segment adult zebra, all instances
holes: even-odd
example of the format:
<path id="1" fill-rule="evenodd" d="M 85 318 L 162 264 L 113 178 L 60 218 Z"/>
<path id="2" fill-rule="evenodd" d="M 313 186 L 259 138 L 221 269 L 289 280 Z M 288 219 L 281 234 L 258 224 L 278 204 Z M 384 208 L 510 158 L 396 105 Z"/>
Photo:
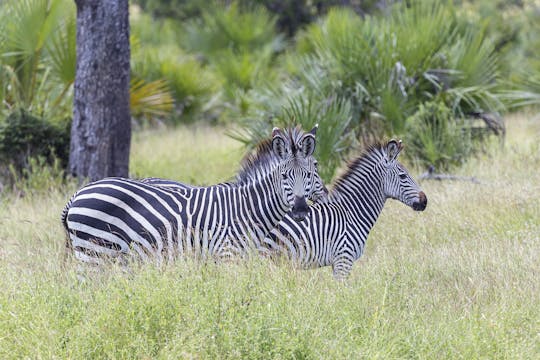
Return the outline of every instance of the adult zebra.
<path id="1" fill-rule="evenodd" d="M 363 153 L 348 164 L 348 169 L 336 182 L 329 195 L 329 201 L 324 204 L 316 204 L 310 207 L 310 213 L 304 222 L 296 222 L 288 214 L 264 240 L 259 248 L 260 252 L 268 256 L 286 256 L 303 268 L 322 267 L 332 265 L 335 279 L 344 279 L 349 275 L 354 262 L 362 255 L 367 237 L 382 210 L 387 198 L 397 199 L 417 211 L 423 211 L 427 204 L 427 198 L 405 168 L 396 159 L 402 148 L 402 143 L 392 140 L 385 144 L 376 144 L 369 147 Z"/>
<path id="2" fill-rule="evenodd" d="M 296 221 L 302 220 L 308 213 L 306 197 L 326 202 L 327 192 L 317 172 L 315 160 L 312 156 L 315 146 L 316 127 L 306 134 L 297 127 L 285 131 L 275 128 L 271 138 L 258 145 L 256 153 L 244 159 L 238 182 L 206 187 L 188 186 L 177 187 L 167 186 L 162 179 L 162 184 L 119 178 L 110 178 L 91 183 L 78 191 L 69 201 L 62 214 L 62 221 L 68 234 L 68 244 L 80 261 L 100 264 L 103 256 L 115 258 L 125 254 L 133 254 L 146 261 L 154 260 L 161 264 L 164 257 L 169 261 L 187 252 L 203 256 L 224 257 L 242 253 L 252 244 L 250 239 L 257 238 L 262 239 L 289 211 Z"/>

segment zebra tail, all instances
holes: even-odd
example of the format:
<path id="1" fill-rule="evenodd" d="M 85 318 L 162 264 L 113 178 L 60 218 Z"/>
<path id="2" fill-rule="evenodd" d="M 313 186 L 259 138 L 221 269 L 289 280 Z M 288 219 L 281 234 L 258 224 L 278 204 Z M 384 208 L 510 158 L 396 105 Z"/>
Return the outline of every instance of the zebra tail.
<path id="1" fill-rule="evenodd" d="M 71 251 L 73 249 L 68 226 L 67 221 L 67 219 L 68 213 L 73 203 L 75 197 L 77 196 L 78 192 L 76 192 L 68 201 L 66 205 L 64 207 L 61 214 L 61 222 L 64 228 L 66 236 L 65 242 L 66 258 Z"/>

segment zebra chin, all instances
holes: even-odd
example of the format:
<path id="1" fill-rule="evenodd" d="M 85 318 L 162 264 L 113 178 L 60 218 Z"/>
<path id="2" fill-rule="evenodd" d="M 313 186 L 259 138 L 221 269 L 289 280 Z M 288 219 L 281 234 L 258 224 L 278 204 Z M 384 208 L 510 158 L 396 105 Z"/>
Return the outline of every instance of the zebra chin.
<path id="1" fill-rule="evenodd" d="M 427 205 L 427 198 L 424 192 L 420 191 L 422 192 L 419 192 L 419 200 L 413 203 L 412 206 L 413 210 L 418 211 L 424 211 Z"/>
<path id="2" fill-rule="evenodd" d="M 303 221 L 307 216 L 309 212 L 309 207 L 307 202 L 305 198 L 303 197 L 296 196 L 294 204 L 291 210 L 290 214 L 293 219 L 298 222 Z"/>

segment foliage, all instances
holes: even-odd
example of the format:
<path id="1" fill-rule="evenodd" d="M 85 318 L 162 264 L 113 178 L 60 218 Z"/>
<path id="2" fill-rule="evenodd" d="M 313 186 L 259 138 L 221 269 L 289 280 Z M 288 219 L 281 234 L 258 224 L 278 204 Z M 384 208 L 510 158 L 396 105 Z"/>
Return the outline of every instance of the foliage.
<path id="1" fill-rule="evenodd" d="M 8 112 L 16 108 L 24 108 L 31 112 L 43 114 L 52 121 L 61 121 L 71 115 L 72 97 L 72 86 L 75 79 L 76 55 L 76 37 L 75 8 L 72 2 L 67 0 L 37 0 L 17 1 L 9 0 L 5 4 L 0 12 L 1 27 L 0 44 L 0 77 L 2 81 L 0 88 L 0 97 L 2 104 Z M 145 89 L 147 100 L 150 96 L 154 101 L 145 103 L 143 107 L 133 103 L 134 115 L 147 117 L 158 114 L 162 115 L 167 108 L 161 105 L 170 101 L 170 94 L 162 83 L 143 84 L 139 81 L 132 83 L 137 86 L 133 91 Z M 135 100 L 140 99 L 140 93 L 133 96 Z M 147 93 L 154 90 L 157 92 Z"/>
<path id="2" fill-rule="evenodd" d="M 537 111 L 540 107 L 540 73 L 533 73 L 533 74 L 524 71 L 516 79 L 515 84 L 518 84 L 515 89 L 502 92 L 502 96 L 509 102 L 512 108 L 529 107 L 534 107 Z"/>
<path id="3" fill-rule="evenodd" d="M 303 89 L 305 98 L 310 98 L 312 92 L 317 93 L 320 101 L 336 97 L 350 104 L 349 125 L 341 128 L 342 136 L 353 133 L 358 137 L 404 136 L 406 132 L 406 119 L 414 114 L 419 106 L 427 102 L 436 102 L 448 108 L 460 118 L 472 114 L 495 113 L 505 109 L 495 91 L 498 83 L 498 58 L 482 28 L 461 20 L 451 4 L 431 1 L 395 5 L 387 16 L 361 18 L 349 9 L 333 9 L 319 24 L 312 24 L 300 38 L 298 49 L 299 56 L 291 57 L 289 66 L 293 71 L 292 76 L 300 83 L 297 87 Z M 278 99 L 268 99 L 277 103 L 284 103 Z M 266 122 L 261 118 L 253 121 Z M 280 96 L 290 96 L 286 92 Z"/>
<path id="4" fill-rule="evenodd" d="M 159 18 L 170 18 L 178 20 L 186 20 L 200 15 L 201 9 L 201 2 L 198 0 L 135 0 L 134 2 L 140 6 L 145 11 Z"/>
<path id="5" fill-rule="evenodd" d="M 184 40 L 184 46 L 189 51 L 198 53 L 205 57 L 209 63 L 224 79 L 224 90 L 229 99 L 233 100 L 237 89 L 246 90 L 253 87 L 257 78 L 264 77 L 271 77 L 272 69 L 271 65 L 273 56 L 283 48 L 282 38 L 276 35 L 275 26 L 275 19 L 262 7 L 253 5 L 247 8 L 240 6 L 236 1 L 227 6 L 220 4 L 203 10 L 201 18 L 188 21 L 185 25 L 186 36 Z"/>
<path id="6" fill-rule="evenodd" d="M 53 165 L 58 161 L 62 167 L 67 166 L 69 155 L 70 122 L 65 121 L 59 124 L 54 124 L 42 118 L 37 117 L 29 113 L 22 108 L 11 113 L 4 121 L 0 122 L 0 163 L 4 166 L 11 166 L 16 174 L 20 174 L 29 169 L 29 160 L 39 158 L 40 165 L 49 164 Z"/>
<path id="7" fill-rule="evenodd" d="M 237 3 L 244 7 L 252 6 L 256 4 L 264 8 L 270 13 L 277 18 L 276 24 L 279 31 L 285 33 L 289 36 L 293 37 L 299 29 L 308 24 L 317 20 L 317 18 L 325 14 L 331 7 L 338 6 L 346 6 L 352 8 L 357 13 L 362 15 L 374 13 L 384 8 L 394 1 L 391 0 L 383 2 L 376 0 L 272 0 L 238 0 Z M 144 10 L 159 18 L 175 19 L 181 21 L 199 17 L 204 10 L 224 2 L 216 1 L 204 2 L 189 0 L 191 1 L 179 0 L 138 0 L 134 2 L 139 4 Z"/>
<path id="8" fill-rule="evenodd" d="M 166 97 L 160 102 L 167 102 L 170 97 L 174 98 L 174 112 L 171 119 L 174 123 L 189 122 L 201 112 L 210 111 L 207 106 L 221 85 L 219 78 L 200 63 L 194 55 L 187 53 L 177 46 L 179 41 L 178 24 L 170 21 L 159 23 L 151 19 L 146 14 L 135 14 L 131 19 L 132 28 L 132 76 L 147 82 L 159 82 L 163 85 L 162 92 Z"/>
<path id="9" fill-rule="evenodd" d="M 209 99 L 218 91 L 220 84 L 219 79 L 210 71 L 204 68 L 194 56 L 184 53 L 178 49 L 163 47 L 158 48 L 154 47 L 147 47 L 138 51 L 132 58 L 132 68 L 134 75 L 142 78 L 148 81 L 157 81 L 164 80 L 170 93 L 174 97 L 176 110 L 180 114 L 174 115 L 173 122 L 189 121 L 190 116 L 205 110 L 205 105 L 210 101 Z"/>
<path id="10" fill-rule="evenodd" d="M 407 149 L 406 153 L 423 168 L 433 165 L 437 171 L 447 170 L 451 165 L 462 165 L 472 152 L 472 147 L 471 134 L 465 127 L 464 119 L 459 117 L 454 116 L 449 108 L 441 103 L 434 103 L 428 102 L 419 106 L 417 112 L 406 119 L 406 129 L 405 144 L 407 144 Z"/>
<path id="11" fill-rule="evenodd" d="M 168 115 L 171 111 L 174 103 L 174 101 L 168 90 L 167 83 L 163 80 L 157 80 L 152 82 L 146 83 L 142 80 L 132 78 L 130 86 L 130 108 L 132 116 L 138 118 L 145 117 L 150 120 L 154 117 L 160 117 Z"/>
<path id="12" fill-rule="evenodd" d="M 66 0 L 38 0 L 16 1 L 11 0 L 4 3 L 0 12 L 1 31 L 0 40 L 0 65 L 2 76 L 10 86 L 2 86 L 0 93 L 3 107 L 9 111 L 18 107 L 23 107 L 33 112 L 46 113 L 48 117 L 54 117 L 63 118 L 69 114 L 70 99 L 69 92 L 74 76 L 70 71 L 74 71 L 75 52 L 74 7 L 72 3 Z"/>
<path id="13" fill-rule="evenodd" d="M 539 43 L 538 36 L 540 29 L 539 16 L 540 4 L 534 0 L 464 0 L 457 2 L 461 4 L 458 10 L 460 14 L 465 16 L 471 22 L 480 23 L 485 25 L 489 36 L 492 40 L 495 48 L 502 59 L 501 64 L 501 71 L 505 78 L 512 77 L 516 70 L 529 66 L 529 61 L 534 61 L 537 57 L 534 49 L 538 48 Z"/>

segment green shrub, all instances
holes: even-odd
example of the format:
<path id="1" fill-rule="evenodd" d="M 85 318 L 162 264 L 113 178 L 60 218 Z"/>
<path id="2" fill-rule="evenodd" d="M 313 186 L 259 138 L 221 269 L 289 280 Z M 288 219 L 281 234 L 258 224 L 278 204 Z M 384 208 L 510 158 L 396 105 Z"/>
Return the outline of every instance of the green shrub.
<path id="1" fill-rule="evenodd" d="M 455 117 L 450 110 L 444 103 L 429 102 L 419 106 L 417 112 L 406 119 L 406 128 L 405 143 L 407 147 L 406 155 L 422 167 L 426 168 L 432 164 L 437 170 L 446 170 L 453 165 L 461 165 L 471 154 L 473 149 L 470 132 L 467 129 L 463 118 Z"/>
<path id="2" fill-rule="evenodd" d="M 34 116 L 22 108 L 11 113 L 4 121 L 0 123 L 0 162 L 4 167 L 11 166 L 17 174 L 22 174 L 24 169 L 29 169 L 29 159 L 34 158 L 41 158 L 41 164 L 47 163 L 52 166 L 58 160 L 62 168 L 66 168 L 69 158 L 70 136 L 70 121 L 66 121 L 61 124 L 54 124 L 44 119 Z"/>
<path id="3" fill-rule="evenodd" d="M 263 7 L 270 13 L 275 16 L 277 20 L 276 24 L 279 30 L 290 36 L 294 36 L 299 29 L 308 24 L 317 20 L 318 17 L 324 15 L 332 6 L 345 6 L 350 7 L 357 13 L 362 15 L 376 12 L 388 6 L 392 1 L 365 0 L 361 1 L 353 0 L 251 0 L 239 0 L 238 3 L 245 7 L 251 6 L 255 3 Z M 186 20 L 201 16 L 203 10 L 215 5 L 217 1 L 204 2 L 193 0 L 137 0 L 133 1 L 142 7 L 141 8 L 159 18 L 173 18 L 179 20 Z"/>
<path id="4" fill-rule="evenodd" d="M 169 93 L 174 99 L 175 111 L 165 119 L 175 123 L 182 122 L 188 122 L 195 118 L 205 114 L 206 106 L 219 90 L 222 81 L 193 54 L 187 53 L 178 46 L 181 41 L 181 31 L 182 27 L 180 23 L 167 19 L 160 21 L 154 20 L 144 13 L 138 13 L 131 18 L 132 29 L 132 52 L 131 65 L 133 76 L 146 82 L 151 83 L 162 82 L 162 90 L 166 87 Z"/>
<path id="5" fill-rule="evenodd" d="M 218 55 L 222 50 L 231 49 L 235 51 L 247 51 L 262 48 L 274 41 L 276 36 L 275 23 L 276 19 L 269 14 L 264 8 L 256 5 L 248 6 L 242 6 L 233 1 L 230 5 L 217 4 L 204 10 L 200 19 L 195 19 L 186 23 L 185 30 L 187 34 L 184 42 L 188 50 L 202 53 L 207 56 Z"/>
<path id="6" fill-rule="evenodd" d="M 9 0 L 1 3 L 0 12 L 0 110 L 8 111 L 20 107 L 51 117 L 64 117 L 71 112 L 71 90 L 75 72 L 75 7 L 72 1 L 64 0 L 33 0 L 23 1 Z"/>
<path id="7" fill-rule="evenodd" d="M 325 89 L 325 77 L 314 77 L 311 87 L 298 87 L 294 81 L 287 82 L 274 86 L 261 87 L 248 93 L 246 97 L 247 109 L 238 121 L 240 125 L 238 129 L 230 133 L 231 136 L 249 146 L 253 145 L 268 137 L 274 126 L 283 127 L 300 125 L 305 131 L 309 131 L 315 124 L 319 125 L 316 136 L 317 142 L 315 156 L 319 162 L 319 172 L 324 181 L 330 182 L 337 168 L 353 142 L 355 136 L 354 132 L 347 132 L 353 116 L 351 103 L 348 99 L 338 96 L 329 89 Z"/>
<path id="8" fill-rule="evenodd" d="M 205 67 L 192 55 L 184 53 L 180 48 L 172 45 L 155 46 L 147 45 L 136 50 L 132 57 L 132 70 L 134 75 L 148 82 L 164 81 L 175 101 L 176 111 L 171 120 L 175 123 L 182 122 L 189 122 L 195 116 L 206 111 L 205 107 L 213 96 L 218 92 L 221 85 L 221 79 L 206 67 Z"/>
<path id="9" fill-rule="evenodd" d="M 152 14 L 153 16 L 161 18 L 173 18 L 179 20 L 186 20 L 200 15 L 201 9 L 201 0 L 135 0 L 134 3 L 138 4 L 144 10 Z"/>
<path id="10" fill-rule="evenodd" d="M 187 22 L 184 30 L 186 34 L 183 44 L 186 49 L 201 56 L 224 80 L 224 91 L 230 101 L 236 102 L 236 90 L 244 91 L 253 87 L 259 78 L 269 78 L 273 72 L 273 61 L 276 54 L 283 50 L 284 44 L 281 37 L 276 34 L 275 25 L 276 19 L 263 7 L 251 4 L 250 6 L 241 6 L 238 2 L 234 2 L 229 5 L 217 4 L 204 10 L 201 17 Z"/>
<path id="11" fill-rule="evenodd" d="M 403 137 L 412 129 L 423 134 L 425 145 L 435 144 L 445 154 L 443 146 L 448 146 L 448 154 L 437 157 L 429 148 L 417 151 L 431 154 L 422 161 L 434 161 L 443 168 L 459 162 L 472 153 L 465 148 L 454 149 L 452 141 L 442 142 L 437 137 L 440 131 L 451 138 L 460 126 L 453 124 L 438 124 L 451 119 L 444 115 L 437 117 L 436 125 L 428 121 L 410 120 L 415 124 L 412 128 L 406 124 L 409 117 L 425 118 L 424 110 L 420 111 L 422 104 L 435 102 L 462 120 L 471 114 L 487 114 L 502 111 L 504 107 L 496 90 L 499 83 L 498 68 L 498 55 L 495 51 L 483 28 L 459 18 L 452 3 L 429 1 L 396 4 L 386 16 L 362 18 L 349 9 L 334 9 L 319 23 L 311 25 L 301 37 L 298 46 L 298 55 L 289 57 L 287 67 L 293 70 L 289 83 L 301 90 L 296 95 L 304 99 L 298 103 L 305 103 L 315 95 L 315 99 L 322 102 L 335 98 L 350 104 L 347 125 L 341 126 L 342 136 L 349 135 L 359 137 Z M 280 91 L 277 96 L 291 96 L 287 91 Z M 269 99 L 272 103 L 284 105 L 284 101 Z M 252 117 L 253 121 L 265 122 L 262 117 Z M 277 105 L 264 105 L 275 110 Z M 434 138 L 428 139 L 430 133 Z M 430 125 L 424 129 L 418 128 Z"/>

